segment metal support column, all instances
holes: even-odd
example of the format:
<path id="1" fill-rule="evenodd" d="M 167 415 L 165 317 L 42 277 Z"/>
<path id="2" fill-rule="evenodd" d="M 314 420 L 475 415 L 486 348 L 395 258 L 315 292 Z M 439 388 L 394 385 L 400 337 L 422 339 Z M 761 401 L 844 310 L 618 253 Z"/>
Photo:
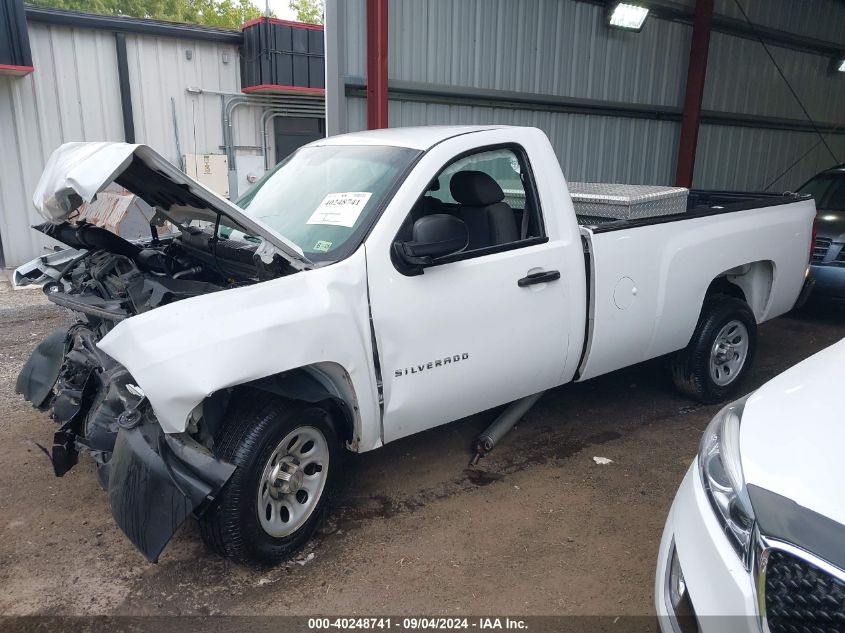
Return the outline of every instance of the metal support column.
<path id="1" fill-rule="evenodd" d="M 388 128 L 388 0 L 367 0 L 367 129 Z"/>
<path id="2" fill-rule="evenodd" d="M 128 66 L 126 39 L 124 33 L 120 32 L 114 33 L 115 39 L 119 88 L 124 132 L 124 140 L 128 143 L 135 143 L 135 133 L 132 100 Z"/>
<path id="3" fill-rule="evenodd" d="M 695 11 L 686 85 L 686 90 L 682 121 L 675 182 L 677 186 L 688 187 L 692 186 L 702 103 L 706 74 L 706 70 L 713 13 L 714 0 L 697 0 Z"/>
<path id="4" fill-rule="evenodd" d="M 325 115 L 327 136 L 331 136 L 349 131 L 347 125 L 346 99 L 344 75 L 346 69 L 345 50 L 346 39 L 345 34 L 347 9 L 346 0 L 325 0 L 325 70 L 326 74 L 325 85 L 326 89 L 325 98 Z"/>

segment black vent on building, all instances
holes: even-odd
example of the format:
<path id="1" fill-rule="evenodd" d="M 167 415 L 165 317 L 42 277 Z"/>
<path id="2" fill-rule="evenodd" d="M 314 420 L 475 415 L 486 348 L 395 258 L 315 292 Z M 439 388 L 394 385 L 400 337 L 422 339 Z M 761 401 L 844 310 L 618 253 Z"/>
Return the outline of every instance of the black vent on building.
<path id="1" fill-rule="evenodd" d="M 325 87 L 325 55 L 323 26 L 309 25 L 263 17 L 244 24 L 242 28 L 244 38 L 241 59 L 242 91 L 250 93 L 275 92 L 322 92 Z"/>
<path id="2" fill-rule="evenodd" d="M 24 75 L 33 71 L 31 53 L 26 23 L 24 6 L 22 0 L 1 0 L 0 5 L 0 74 Z"/>

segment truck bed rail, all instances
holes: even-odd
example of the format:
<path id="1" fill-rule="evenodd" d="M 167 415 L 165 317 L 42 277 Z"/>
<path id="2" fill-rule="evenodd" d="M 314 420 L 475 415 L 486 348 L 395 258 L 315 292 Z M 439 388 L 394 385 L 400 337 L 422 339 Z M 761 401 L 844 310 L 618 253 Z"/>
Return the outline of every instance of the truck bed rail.
<path id="1" fill-rule="evenodd" d="M 809 199 L 811 196 L 792 193 L 779 194 L 700 190 L 690 190 L 689 196 L 688 209 L 685 213 L 670 215 L 627 220 L 613 220 L 588 216 L 578 216 L 579 225 L 590 229 L 594 233 L 600 233 L 654 225 L 664 223 L 681 221 L 710 216 L 789 204 Z"/>

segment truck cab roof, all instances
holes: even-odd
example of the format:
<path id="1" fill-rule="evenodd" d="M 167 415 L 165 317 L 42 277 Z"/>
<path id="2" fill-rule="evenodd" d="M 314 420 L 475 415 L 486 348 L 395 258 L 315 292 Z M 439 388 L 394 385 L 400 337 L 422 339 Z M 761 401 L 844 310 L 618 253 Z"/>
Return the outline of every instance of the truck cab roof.
<path id="1" fill-rule="evenodd" d="M 453 137 L 465 134 L 504 128 L 513 126 L 495 125 L 467 125 L 463 126 L 431 126 L 390 128 L 349 133 L 330 137 L 313 142 L 312 146 L 335 145 L 374 145 L 404 147 L 413 149 L 426 150 L 443 141 Z"/>

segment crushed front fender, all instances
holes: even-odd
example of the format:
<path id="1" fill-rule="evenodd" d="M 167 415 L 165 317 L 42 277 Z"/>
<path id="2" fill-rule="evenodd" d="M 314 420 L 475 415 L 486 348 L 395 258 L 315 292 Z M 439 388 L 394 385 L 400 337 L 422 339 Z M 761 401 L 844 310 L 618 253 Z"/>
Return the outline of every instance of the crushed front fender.
<path id="1" fill-rule="evenodd" d="M 157 423 L 147 423 L 131 429 L 123 428 L 119 430 L 110 464 L 108 494 L 112 515 L 119 526 L 135 546 L 152 562 L 156 562 L 160 554 L 175 532 L 192 513 L 201 513 L 214 498 L 233 473 L 235 466 L 216 459 L 202 446 L 185 434 L 166 435 Z"/>

